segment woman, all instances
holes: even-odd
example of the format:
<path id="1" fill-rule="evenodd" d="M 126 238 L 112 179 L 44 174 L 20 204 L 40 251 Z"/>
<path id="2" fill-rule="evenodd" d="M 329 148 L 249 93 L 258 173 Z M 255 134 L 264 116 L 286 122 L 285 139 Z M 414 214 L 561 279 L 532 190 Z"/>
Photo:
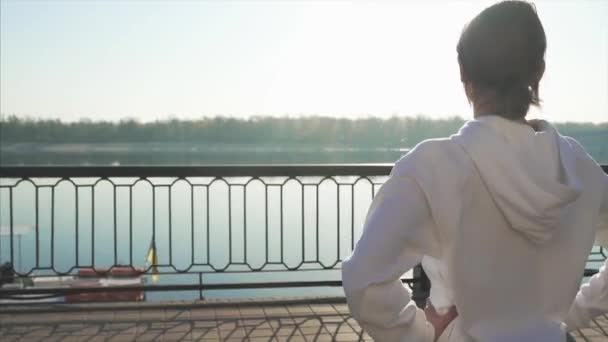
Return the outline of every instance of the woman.
<path id="1" fill-rule="evenodd" d="M 505 1 L 487 8 L 471 21 L 462 34 L 457 47 L 460 74 L 467 97 L 473 106 L 474 118 L 451 137 L 422 142 L 395 164 L 390 177 L 377 194 L 368 214 L 363 234 L 350 258 L 343 263 L 343 283 L 351 313 L 376 341 L 515 341 L 546 342 L 567 341 L 567 330 L 580 327 L 608 309 L 608 271 L 603 270 L 579 290 L 582 274 L 596 235 L 607 230 L 608 200 L 608 177 L 574 139 L 560 135 L 552 125 L 544 121 L 525 121 L 529 105 L 539 105 L 538 87 L 545 68 L 544 57 L 546 42 L 543 28 L 533 6 L 523 1 Z M 419 310 L 398 278 L 421 262 L 431 280 L 430 306 L 425 311 Z"/>

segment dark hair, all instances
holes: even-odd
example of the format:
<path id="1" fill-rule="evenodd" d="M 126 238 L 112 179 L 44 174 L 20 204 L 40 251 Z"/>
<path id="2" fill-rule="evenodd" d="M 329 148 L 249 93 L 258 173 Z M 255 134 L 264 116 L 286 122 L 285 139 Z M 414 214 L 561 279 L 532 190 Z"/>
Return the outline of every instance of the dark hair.
<path id="1" fill-rule="evenodd" d="M 528 111 L 530 104 L 539 105 L 539 82 L 544 70 L 544 56 L 546 48 L 546 39 L 543 27 L 533 5 L 524 1 L 503 1 L 485 9 L 468 24 L 463 31 L 457 46 L 458 57 L 464 82 L 471 82 L 475 93 L 491 96 L 496 103 L 496 114 L 506 118 L 515 120 L 524 118 Z"/>

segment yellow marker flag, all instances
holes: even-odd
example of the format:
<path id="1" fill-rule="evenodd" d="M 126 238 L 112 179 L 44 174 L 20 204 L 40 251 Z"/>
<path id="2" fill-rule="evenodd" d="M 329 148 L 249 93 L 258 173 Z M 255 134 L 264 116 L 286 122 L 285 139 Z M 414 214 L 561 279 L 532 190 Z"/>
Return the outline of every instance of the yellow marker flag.
<path id="1" fill-rule="evenodd" d="M 152 281 L 154 282 L 158 282 L 159 280 L 159 272 L 157 267 L 152 267 Z"/>
<path id="2" fill-rule="evenodd" d="M 155 240 L 152 240 L 149 248 L 146 260 L 152 267 L 152 281 L 156 283 L 159 279 L 159 272 L 157 267 L 158 263 L 158 257 L 156 248 L 155 244 Z"/>

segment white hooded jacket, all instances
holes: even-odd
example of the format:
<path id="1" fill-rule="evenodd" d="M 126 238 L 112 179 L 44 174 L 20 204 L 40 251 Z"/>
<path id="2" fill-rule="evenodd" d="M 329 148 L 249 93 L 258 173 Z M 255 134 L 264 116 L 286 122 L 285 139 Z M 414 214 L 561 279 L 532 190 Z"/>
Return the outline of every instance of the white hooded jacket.
<path id="1" fill-rule="evenodd" d="M 395 164 L 390 177 L 380 189 L 369 210 L 363 233 L 352 255 L 343 264 L 343 284 L 351 313 L 376 341 L 434 341 L 434 330 L 412 300 L 409 291 L 398 279 L 421 261 L 431 280 L 431 300 L 439 310 L 455 305 L 460 315 L 440 337 L 440 341 L 484 341 L 565 342 L 565 330 L 582 326 L 594 316 L 608 311 L 608 272 L 604 268 L 578 291 L 587 258 L 597 236 L 608 232 L 608 177 L 574 139 L 562 136 L 547 122 L 540 121 L 537 133 L 528 125 L 489 115 L 466 123 L 457 134 L 445 139 L 428 140 L 420 144 Z"/>

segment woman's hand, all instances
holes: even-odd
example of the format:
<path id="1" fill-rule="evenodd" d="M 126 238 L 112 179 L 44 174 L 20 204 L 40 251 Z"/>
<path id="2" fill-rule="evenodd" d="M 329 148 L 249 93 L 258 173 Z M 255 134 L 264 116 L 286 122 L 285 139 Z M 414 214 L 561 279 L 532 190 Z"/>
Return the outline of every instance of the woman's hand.
<path id="1" fill-rule="evenodd" d="M 451 322 L 453 320 L 458 316 L 458 313 L 455 306 L 450 307 L 447 313 L 441 315 L 437 313 L 433 305 L 429 301 L 424 311 L 428 322 L 429 322 L 433 325 L 435 332 L 435 337 L 434 341 L 437 341 L 440 336 Z"/>

